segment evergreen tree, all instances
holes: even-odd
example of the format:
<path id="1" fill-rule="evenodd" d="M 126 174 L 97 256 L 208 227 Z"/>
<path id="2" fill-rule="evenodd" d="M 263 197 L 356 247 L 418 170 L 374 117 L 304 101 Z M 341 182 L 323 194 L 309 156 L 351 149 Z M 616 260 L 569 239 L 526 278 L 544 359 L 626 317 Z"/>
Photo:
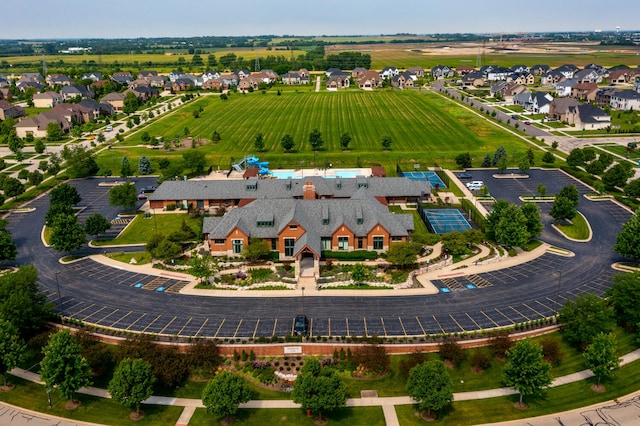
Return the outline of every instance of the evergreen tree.
<path id="1" fill-rule="evenodd" d="M 147 175 L 152 173 L 153 171 L 151 164 L 148 158 L 144 155 L 142 155 L 139 160 L 138 166 L 138 170 L 139 174 L 143 175 Z"/>
<path id="2" fill-rule="evenodd" d="M 506 161 L 507 156 L 507 152 L 503 146 L 499 146 L 494 153 L 493 158 L 490 166 L 497 167 L 503 157 Z"/>
<path id="3" fill-rule="evenodd" d="M 130 163 L 127 156 L 123 156 L 121 164 L 121 169 L 120 176 L 124 178 L 126 178 L 132 175 L 132 171 L 131 168 Z"/>
<path id="4" fill-rule="evenodd" d="M 491 159 L 491 155 L 487 153 L 483 159 L 481 166 L 482 168 L 486 168 L 491 167 L 492 164 Z"/>

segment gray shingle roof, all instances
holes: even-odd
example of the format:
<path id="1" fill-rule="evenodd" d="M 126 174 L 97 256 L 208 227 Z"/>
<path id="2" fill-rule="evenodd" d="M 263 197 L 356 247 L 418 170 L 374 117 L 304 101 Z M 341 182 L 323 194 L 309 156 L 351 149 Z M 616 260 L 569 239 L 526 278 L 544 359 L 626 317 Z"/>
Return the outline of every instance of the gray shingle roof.
<path id="1" fill-rule="evenodd" d="M 349 198 L 358 190 L 359 183 L 362 187 L 365 183 L 368 191 L 374 196 L 394 197 L 398 196 L 419 197 L 429 193 L 431 188 L 428 182 L 420 181 L 413 181 L 403 177 L 397 178 L 379 178 L 373 177 L 332 179 L 315 176 L 302 179 L 267 179 L 245 180 L 226 180 L 164 181 L 150 197 L 150 201 L 165 200 L 222 200 L 255 199 L 263 198 L 276 199 L 301 198 L 305 181 L 313 182 L 318 197 Z M 247 187 L 257 182 L 257 189 L 252 189 Z M 291 189 L 287 189 L 287 182 L 291 182 Z"/>

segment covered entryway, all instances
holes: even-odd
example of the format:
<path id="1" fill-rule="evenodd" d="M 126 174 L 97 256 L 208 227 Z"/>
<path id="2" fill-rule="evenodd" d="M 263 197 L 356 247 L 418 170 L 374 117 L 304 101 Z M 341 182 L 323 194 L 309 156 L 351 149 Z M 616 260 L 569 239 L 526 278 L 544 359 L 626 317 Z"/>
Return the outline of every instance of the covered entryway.
<path id="1" fill-rule="evenodd" d="M 311 250 L 306 246 L 296 257 L 296 266 L 295 264 L 296 276 L 298 278 L 316 278 L 319 274 L 319 259 L 317 255 Z"/>

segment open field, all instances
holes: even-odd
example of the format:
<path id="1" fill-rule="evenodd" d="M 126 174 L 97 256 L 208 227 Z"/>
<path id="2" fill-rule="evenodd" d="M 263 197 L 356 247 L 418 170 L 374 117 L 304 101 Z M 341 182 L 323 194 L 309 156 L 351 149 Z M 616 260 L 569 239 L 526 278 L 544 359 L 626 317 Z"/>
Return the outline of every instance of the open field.
<path id="1" fill-rule="evenodd" d="M 142 131 L 147 131 L 151 137 L 162 136 L 170 140 L 184 134 L 184 127 L 188 128 L 191 136 L 210 140 L 214 129 L 220 133 L 222 140 L 215 144 L 208 143 L 198 148 L 207 154 L 208 164 L 228 170 L 231 157 L 237 160 L 248 154 L 254 153 L 254 138 L 260 132 L 264 134 L 265 152 L 256 154 L 273 168 L 310 167 L 314 161 L 314 154 L 308 142 L 308 135 L 315 127 L 321 131 L 324 144 L 315 157 L 317 166 L 352 167 L 358 163 L 364 165 L 383 164 L 390 173 L 398 160 L 405 168 L 413 168 L 413 163 L 420 163 L 423 168 L 435 163 L 455 167 L 454 157 L 461 152 L 469 151 L 478 166 L 486 153 L 493 152 L 500 145 L 504 146 L 514 164 L 529 147 L 524 142 L 472 112 L 440 96 L 427 91 L 388 91 L 374 92 L 357 91 L 340 93 L 283 92 L 280 97 L 273 93 L 233 94 L 228 101 L 222 101 L 216 96 L 202 97 L 166 118 L 158 120 L 130 137 L 116 149 L 108 150 L 100 154 L 99 163 L 103 168 L 118 170 L 123 155 L 136 160 L 142 153 L 150 157 L 180 157 L 185 150 L 165 151 L 140 147 Z M 292 154 L 285 153 L 279 142 L 285 134 L 291 134 L 296 143 Z M 353 139 L 347 152 L 343 152 L 339 145 L 340 134 L 348 132 Z M 391 136 L 393 143 L 391 151 L 382 151 L 381 140 L 384 135 Z M 193 118 L 193 111 L 203 108 L 199 118 Z"/>
<path id="2" fill-rule="evenodd" d="M 335 44 L 325 46 L 326 54 L 338 54 L 345 51 L 358 52 L 372 56 L 372 69 L 381 69 L 386 66 L 394 66 L 401 69 L 413 66 L 421 66 L 428 69 L 439 64 L 455 67 L 462 65 L 476 66 L 478 54 L 482 57 L 482 64 L 492 64 L 504 66 L 519 64 L 535 65 L 540 63 L 556 67 L 565 63 L 572 63 L 578 66 L 596 63 L 606 66 L 624 64 L 634 67 L 640 64 L 639 48 L 632 46 L 602 46 L 596 43 L 562 43 L 532 42 L 519 44 L 495 41 L 484 44 L 480 42 L 386 43 L 356 44 L 347 44 L 352 41 L 361 42 L 370 40 L 373 42 L 398 38 L 394 36 L 382 37 L 318 37 L 319 40 Z M 60 60 L 66 65 L 85 65 L 94 69 L 99 64 L 114 66 L 118 64 L 127 69 L 153 69 L 167 73 L 177 67 L 179 58 L 184 59 L 185 63 L 180 65 L 187 71 L 204 72 L 207 66 L 190 70 L 189 65 L 193 55 L 173 49 L 168 49 L 167 54 L 157 53 L 144 53 L 104 55 L 90 54 L 76 55 L 64 54 L 48 55 L 46 59 L 50 66 L 58 66 Z M 21 72 L 27 69 L 41 69 L 42 56 L 36 55 L 32 56 L 12 56 L 1 59 L 12 65 L 12 72 Z M 228 48 L 224 49 L 209 49 L 200 55 L 206 62 L 206 57 L 210 52 L 219 59 L 223 55 L 232 53 L 247 60 L 252 60 L 256 55 L 256 50 L 252 48 Z M 290 57 L 292 52 L 279 45 L 272 50 L 257 48 L 258 55 L 261 59 L 271 55 Z M 296 58 L 307 51 L 295 47 L 292 54 Z"/>

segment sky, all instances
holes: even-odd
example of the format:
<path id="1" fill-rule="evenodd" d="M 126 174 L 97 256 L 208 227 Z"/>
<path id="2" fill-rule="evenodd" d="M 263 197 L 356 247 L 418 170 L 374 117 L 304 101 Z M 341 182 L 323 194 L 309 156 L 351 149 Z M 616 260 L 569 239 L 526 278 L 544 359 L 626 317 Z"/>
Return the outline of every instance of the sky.
<path id="1" fill-rule="evenodd" d="M 437 1 L 429 0 L 400 1 L 386 0 L 278 0 L 242 0 L 238 1 L 204 0 L 107 0 L 82 2 L 77 0 L 22 0 L 4 2 L 1 9 L 0 39 L 83 38 L 113 38 L 266 35 L 370 35 L 408 33 L 420 34 L 443 33 L 493 33 L 579 31 L 614 31 L 618 25 L 621 30 L 640 30 L 640 0 L 625 0 L 615 4 L 620 7 L 612 11 L 608 2 L 589 0 L 568 3 L 560 0 L 539 0 L 523 2 L 486 2 L 475 0 Z"/>

